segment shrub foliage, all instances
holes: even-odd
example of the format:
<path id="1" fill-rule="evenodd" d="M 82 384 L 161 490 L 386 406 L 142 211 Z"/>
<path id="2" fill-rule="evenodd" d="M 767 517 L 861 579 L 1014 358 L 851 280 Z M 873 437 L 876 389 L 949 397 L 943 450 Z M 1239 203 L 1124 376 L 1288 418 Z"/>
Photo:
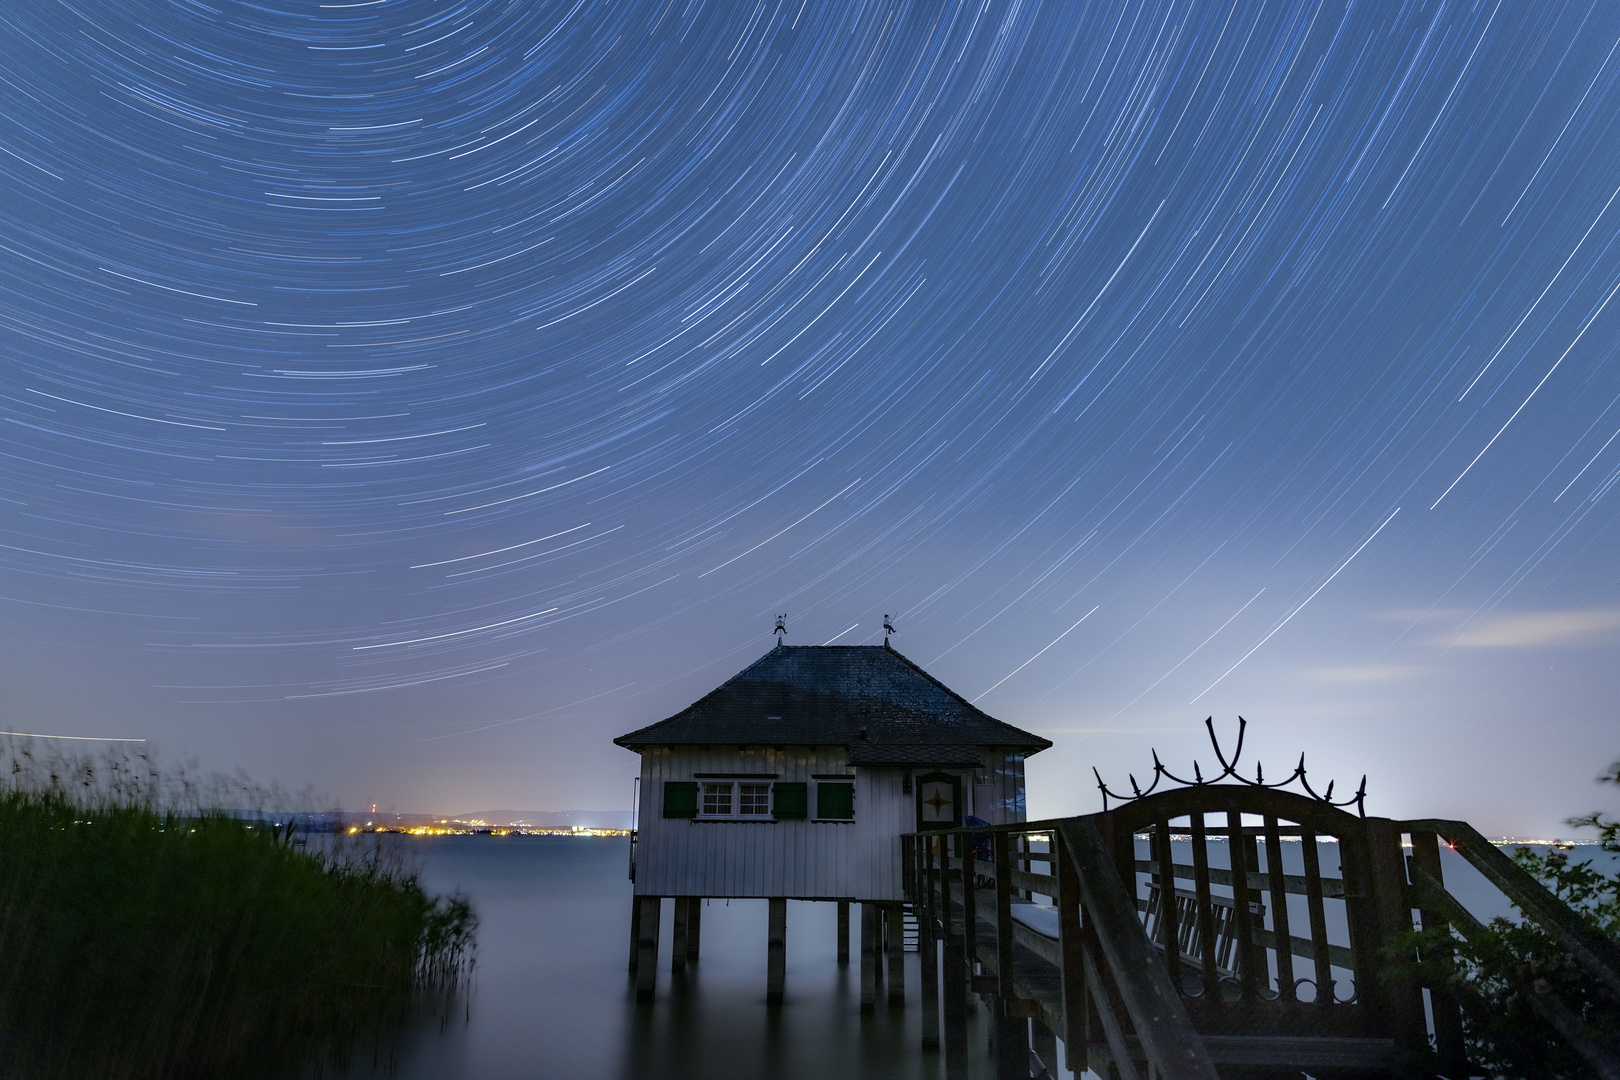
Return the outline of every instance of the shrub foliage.
<path id="1" fill-rule="evenodd" d="M 1564 1043 L 1535 1009 L 1533 999 L 1550 995 L 1564 1005 L 1600 1038 L 1620 1033 L 1620 1005 L 1605 985 L 1577 964 L 1559 940 L 1532 921 L 1497 918 L 1465 942 L 1448 930 L 1426 930 L 1393 947 L 1410 957 L 1414 943 L 1430 983 L 1449 986 L 1462 1008 L 1468 1059 L 1491 1076 L 1529 1080 L 1584 1080 L 1594 1074 L 1584 1060 Z M 1555 848 L 1542 852 L 1520 846 L 1512 858 L 1601 933 L 1620 944 L 1620 873 L 1606 873 L 1586 861 L 1572 861 L 1568 849 Z M 1572 826 L 1597 828 L 1602 850 L 1620 855 L 1620 822 L 1595 814 L 1569 819 Z M 1619 761 L 1599 779 L 1620 784 Z"/>

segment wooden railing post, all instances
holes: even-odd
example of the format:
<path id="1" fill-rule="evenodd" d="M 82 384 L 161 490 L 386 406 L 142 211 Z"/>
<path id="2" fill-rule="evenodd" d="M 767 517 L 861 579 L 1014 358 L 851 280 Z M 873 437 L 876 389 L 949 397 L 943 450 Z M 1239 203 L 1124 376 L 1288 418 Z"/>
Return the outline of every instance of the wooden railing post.
<path id="1" fill-rule="evenodd" d="M 967 987 L 970 969 L 968 963 L 968 946 L 958 928 L 971 934 L 971 871 L 966 869 L 972 859 L 963 833 L 945 834 L 946 847 L 943 852 L 942 914 L 946 932 L 944 947 L 944 1048 L 946 1080 L 967 1080 L 968 1058 L 966 1021 L 968 1004 Z M 953 847 L 963 863 L 966 879 L 963 883 L 965 921 L 958 925 L 952 891 L 951 851 Z"/>
<path id="2" fill-rule="evenodd" d="M 993 835 L 993 855 L 995 874 L 995 906 L 997 985 L 994 1021 L 994 1040 L 997 1080 L 1028 1080 L 1029 1072 L 1027 1033 L 1027 1019 L 1014 1015 L 1013 1008 L 1017 996 L 1014 988 L 1013 925 L 1011 907 L 1012 833 L 996 831 Z"/>
<path id="3" fill-rule="evenodd" d="M 1099 947 L 1149 1065 L 1164 1080 L 1218 1080 L 1218 1075 L 1162 963 L 1156 958 L 1135 909 L 1133 890 L 1128 892 L 1092 819 L 1081 818 L 1062 821 L 1057 829 L 1075 864 L 1088 921 L 1096 926 Z M 1128 1048 L 1120 1047 L 1115 1056 L 1128 1056 Z"/>
<path id="4" fill-rule="evenodd" d="M 1413 930 L 1412 908 L 1408 898 L 1399 831 L 1389 818 L 1366 818 L 1357 861 L 1362 863 L 1356 878 L 1364 875 L 1371 892 L 1360 906 L 1359 917 L 1353 915 L 1352 926 L 1361 925 L 1369 940 L 1356 946 L 1357 995 L 1378 1013 L 1382 1013 L 1381 1025 L 1397 1042 L 1396 1074 L 1417 1076 L 1429 1047 L 1422 998 L 1413 973 L 1414 957 L 1386 957 L 1381 946 L 1395 935 Z M 1352 874 L 1345 873 L 1347 904 L 1350 898 Z"/>
<path id="5" fill-rule="evenodd" d="M 1089 1007 L 1084 969 L 1084 945 L 1081 909 L 1081 893 L 1074 861 L 1054 831 L 1049 842 L 1057 879 L 1055 901 L 1059 910 L 1059 946 L 1062 963 L 1060 971 L 1064 1028 L 1062 1034 L 1068 1066 L 1077 1077 L 1087 1069 L 1087 1044 L 1090 1040 Z"/>
<path id="6" fill-rule="evenodd" d="M 1459 1077 L 1469 1075 L 1470 1068 L 1466 1058 L 1460 1006 L 1455 994 L 1444 984 L 1429 986 L 1440 1070 L 1446 1076 Z M 1437 834 L 1432 831 L 1412 830 L 1412 864 L 1426 871 L 1443 889 L 1443 875 Z M 1431 906 L 1421 905 L 1420 912 L 1424 930 L 1450 934 L 1450 922 Z"/>

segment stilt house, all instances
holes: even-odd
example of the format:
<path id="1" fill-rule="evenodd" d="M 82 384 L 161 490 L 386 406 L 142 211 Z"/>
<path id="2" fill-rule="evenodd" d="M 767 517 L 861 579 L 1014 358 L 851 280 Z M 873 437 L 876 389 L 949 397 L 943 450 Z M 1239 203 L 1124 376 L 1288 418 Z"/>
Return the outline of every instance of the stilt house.
<path id="1" fill-rule="evenodd" d="M 778 646 L 709 694 L 672 717 L 614 740 L 642 756 L 638 824 L 631 861 L 637 914 L 657 911 L 658 897 L 677 898 L 677 937 L 686 937 L 695 902 L 705 898 L 771 898 L 774 950 L 778 915 L 788 899 L 840 901 L 840 954 L 847 955 L 847 902 L 862 902 L 871 918 L 883 907 L 897 923 L 903 898 L 901 835 L 919 830 L 960 827 L 971 817 L 992 825 L 1025 821 L 1024 759 L 1053 744 L 982 712 L 885 643 L 880 646 Z M 772 967 L 771 996 L 780 995 L 780 977 Z"/>

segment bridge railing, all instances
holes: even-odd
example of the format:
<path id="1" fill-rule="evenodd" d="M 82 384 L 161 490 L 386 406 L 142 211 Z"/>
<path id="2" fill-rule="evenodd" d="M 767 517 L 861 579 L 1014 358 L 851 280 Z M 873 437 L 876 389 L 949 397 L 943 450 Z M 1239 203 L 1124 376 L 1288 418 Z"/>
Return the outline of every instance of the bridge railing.
<path id="1" fill-rule="evenodd" d="M 1418 967 L 1389 944 L 1403 930 L 1444 926 L 1471 938 L 1481 925 L 1444 886 L 1439 845 L 1446 842 L 1531 919 L 1559 940 L 1578 964 L 1620 999 L 1620 951 L 1465 822 L 1361 817 L 1290 793 L 1215 785 L 1152 795 L 1100 815 L 919 833 L 904 837 L 907 895 L 916 907 L 923 960 L 924 1044 L 941 1042 L 935 986 L 943 986 L 946 1077 L 966 1077 L 966 994 L 981 993 L 992 1011 L 998 1077 L 1029 1077 L 1030 1053 L 1055 1074 L 1051 1037 L 1063 1038 L 1070 1069 L 1114 1070 L 1121 1080 L 1215 1078 L 1217 1068 L 1288 1066 L 1366 1075 L 1467 1075 L 1461 1010 L 1448 985 L 1424 985 Z M 1527 1000 L 1601 1078 L 1620 1080 L 1620 1048 L 1610 1033 L 1594 1031 L 1554 995 L 1525 988 Z M 936 940 L 943 936 L 944 979 L 936 969 Z"/>

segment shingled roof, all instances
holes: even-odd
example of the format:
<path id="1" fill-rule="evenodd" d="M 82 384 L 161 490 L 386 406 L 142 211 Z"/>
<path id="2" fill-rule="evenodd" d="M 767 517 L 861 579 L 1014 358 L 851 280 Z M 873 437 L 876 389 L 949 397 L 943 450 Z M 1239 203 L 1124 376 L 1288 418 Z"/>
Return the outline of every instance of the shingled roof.
<path id="1" fill-rule="evenodd" d="M 670 718 L 614 739 L 616 744 L 639 752 L 648 745 L 714 744 L 849 745 L 853 764 L 875 764 L 977 760 L 967 748 L 978 746 L 1014 747 L 1031 754 L 1050 747 L 1052 742 L 988 716 L 886 644 L 881 646 L 778 646 L 700 700 Z"/>

